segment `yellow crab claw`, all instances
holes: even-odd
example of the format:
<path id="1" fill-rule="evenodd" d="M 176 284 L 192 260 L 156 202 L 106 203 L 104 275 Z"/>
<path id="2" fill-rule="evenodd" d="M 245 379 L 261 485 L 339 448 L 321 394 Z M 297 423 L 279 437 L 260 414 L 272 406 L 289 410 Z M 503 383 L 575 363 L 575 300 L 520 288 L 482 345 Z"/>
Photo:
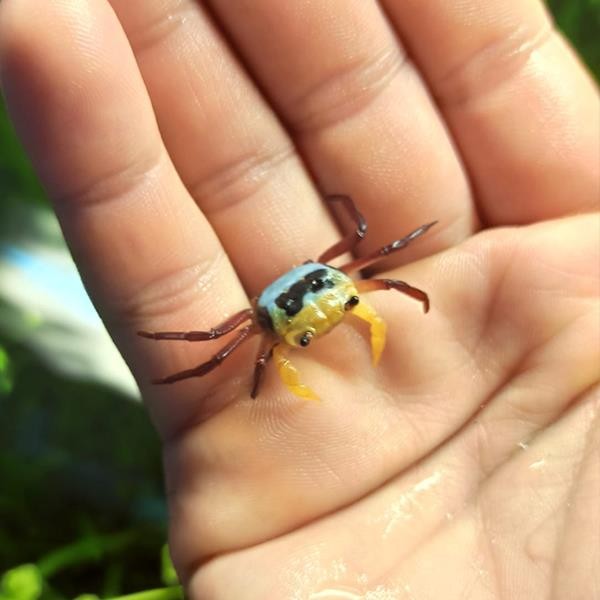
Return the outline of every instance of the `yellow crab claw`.
<path id="1" fill-rule="evenodd" d="M 300 378 L 298 370 L 292 365 L 290 361 L 285 355 L 284 351 L 281 346 L 276 346 L 273 351 L 273 358 L 281 379 L 287 388 L 296 396 L 306 400 L 319 401 L 319 397 L 309 388 L 300 382 Z"/>
<path id="2" fill-rule="evenodd" d="M 374 366 L 378 364 L 385 345 L 386 339 L 387 326 L 381 317 L 379 317 L 374 308 L 361 298 L 360 303 L 353 308 L 351 312 L 357 317 L 369 323 L 370 327 L 371 340 L 372 362 Z"/>

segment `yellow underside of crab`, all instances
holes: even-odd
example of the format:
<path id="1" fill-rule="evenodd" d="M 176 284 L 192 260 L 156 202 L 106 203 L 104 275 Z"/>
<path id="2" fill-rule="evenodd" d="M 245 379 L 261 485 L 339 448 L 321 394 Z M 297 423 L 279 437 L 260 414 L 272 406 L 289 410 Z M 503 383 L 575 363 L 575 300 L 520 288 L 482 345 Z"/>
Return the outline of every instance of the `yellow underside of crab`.
<path id="1" fill-rule="evenodd" d="M 279 345 L 274 348 L 273 358 L 281 380 L 291 393 L 303 399 L 318 401 L 319 397 L 307 386 L 301 382 L 299 372 L 286 355 L 286 346 Z M 352 314 L 365 321 L 370 325 L 372 360 L 374 366 L 378 364 L 385 345 L 387 326 L 383 320 L 369 304 L 361 299 L 360 303 L 351 310 Z M 293 330 L 295 335 L 308 330 L 306 324 L 303 329 Z M 332 326 L 320 333 L 314 335 L 321 335 L 329 331 Z M 299 316 L 311 306 L 305 308 L 296 316 Z M 344 316 L 344 312 L 335 324 L 339 323 Z"/>
<path id="2" fill-rule="evenodd" d="M 307 299 L 303 307 L 296 315 L 289 317 L 282 312 L 274 318 L 274 328 L 278 335 L 290 346 L 298 346 L 300 336 L 309 331 L 314 339 L 326 334 L 342 321 L 346 313 L 345 304 L 350 297 L 359 295 L 356 288 L 351 280 L 337 284 L 334 288 Z"/>

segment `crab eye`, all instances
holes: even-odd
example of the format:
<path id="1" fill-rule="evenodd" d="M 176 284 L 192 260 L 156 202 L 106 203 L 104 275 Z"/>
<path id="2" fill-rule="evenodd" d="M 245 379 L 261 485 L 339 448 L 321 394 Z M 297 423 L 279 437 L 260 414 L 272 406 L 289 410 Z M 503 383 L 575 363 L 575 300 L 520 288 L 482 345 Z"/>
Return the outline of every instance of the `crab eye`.
<path id="1" fill-rule="evenodd" d="M 303 347 L 307 347 L 310 343 L 312 339 L 313 336 L 311 332 L 306 332 L 299 338 L 298 343 Z"/>
<path id="2" fill-rule="evenodd" d="M 351 297 L 350 297 L 348 301 L 345 304 L 345 310 L 349 310 L 353 307 L 359 304 L 359 297 L 355 295 Z"/>

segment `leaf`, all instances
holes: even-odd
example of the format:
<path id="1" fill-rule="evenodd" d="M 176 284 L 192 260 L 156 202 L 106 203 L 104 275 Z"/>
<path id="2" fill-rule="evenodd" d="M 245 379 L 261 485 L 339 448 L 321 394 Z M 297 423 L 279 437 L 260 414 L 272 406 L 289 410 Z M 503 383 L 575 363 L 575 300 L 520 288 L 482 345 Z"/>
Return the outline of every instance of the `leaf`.
<path id="1" fill-rule="evenodd" d="M 0 396 L 9 395 L 13 388 L 13 380 L 11 364 L 9 356 L 5 349 L 0 344 Z"/>
<path id="2" fill-rule="evenodd" d="M 177 575 L 171 559 L 169 549 L 167 544 L 164 544 L 161 550 L 161 574 L 162 582 L 166 585 L 175 585 L 179 583 Z"/>
<path id="3" fill-rule="evenodd" d="M 41 596 L 43 588 L 43 579 L 36 565 L 30 564 L 24 564 L 7 571 L 3 576 L 0 582 L 0 589 L 2 593 L 0 597 L 4 600 L 36 600 Z"/>

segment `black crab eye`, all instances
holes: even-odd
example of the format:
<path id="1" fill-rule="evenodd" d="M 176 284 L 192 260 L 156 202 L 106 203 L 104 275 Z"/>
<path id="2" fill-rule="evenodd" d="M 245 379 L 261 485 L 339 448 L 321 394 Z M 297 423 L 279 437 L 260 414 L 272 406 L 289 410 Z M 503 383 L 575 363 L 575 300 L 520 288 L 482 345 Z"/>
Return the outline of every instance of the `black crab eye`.
<path id="1" fill-rule="evenodd" d="M 300 346 L 305 347 L 309 345 L 311 341 L 313 336 L 310 332 L 306 332 L 300 337 L 299 342 Z"/>
<path id="2" fill-rule="evenodd" d="M 355 295 L 350 298 L 345 304 L 345 310 L 349 310 L 353 307 L 359 304 L 359 297 Z"/>

